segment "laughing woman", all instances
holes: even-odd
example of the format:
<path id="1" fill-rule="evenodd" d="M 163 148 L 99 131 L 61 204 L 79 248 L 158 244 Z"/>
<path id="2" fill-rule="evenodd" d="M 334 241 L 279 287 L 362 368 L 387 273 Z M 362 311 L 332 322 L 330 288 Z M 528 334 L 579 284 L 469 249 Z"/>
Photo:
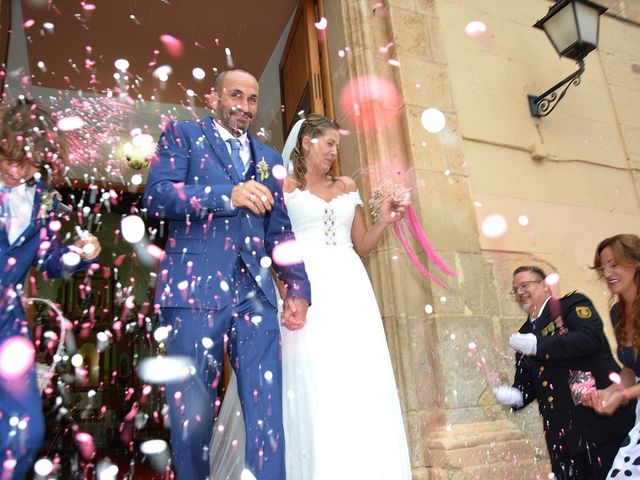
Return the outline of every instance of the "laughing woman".
<path id="1" fill-rule="evenodd" d="M 583 404 L 592 408 L 597 412 L 604 415 L 611 415 L 622 405 L 640 397 L 640 385 L 637 380 L 640 375 L 640 302 L 638 298 L 640 281 L 640 237 L 632 234 L 620 234 L 605 239 L 597 246 L 593 267 L 606 282 L 615 302 L 611 310 L 611 319 L 614 326 L 618 356 L 623 366 L 620 376 L 621 380 L 618 384 L 614 383 L 605 390 L 599 390 Z M 636 410 L 636 424 L 629 433 L 618 453 L 607 478 L 640 478 L 640 425 Z"/>

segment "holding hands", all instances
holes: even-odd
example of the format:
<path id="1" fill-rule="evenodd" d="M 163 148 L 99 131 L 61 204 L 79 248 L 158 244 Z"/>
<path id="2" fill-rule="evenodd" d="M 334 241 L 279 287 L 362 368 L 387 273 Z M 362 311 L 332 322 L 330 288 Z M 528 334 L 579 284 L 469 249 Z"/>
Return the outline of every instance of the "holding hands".
<path id="1" fill-rule="evenodd" d="M 282 322 L 285 327 L 290 330 L 298 330 L 304 327 L 306 320 L 306 316 L 309 305 L 306 299 L 298 297 L 291 298 L 290 297 L 285 299 L 284 304 L 284 309 L 282 313 Z"/>
<path id="2" fill-rule="evenodd" d="M 601 390 L 597 390 L 593 393 L 584 397 L 581 402 L 582 405 L 591 408 L 598 414 L 610 416 L 614 414 L 619 407 L 627 403 L 628 401 L 624 388 L 614 384 L 606 389 Z"/>
<path id="3" fill-rule="evenodd" d="M 263 215 L 267 212 L 271 211 L 274 201 L 273 197 L 270 191 L 265 185 L 254 180 L 250 180 L 234 186 L 231 193 L 231 202 L 235 208 L 243 207 L 251 210 L 254 214 Z"/>

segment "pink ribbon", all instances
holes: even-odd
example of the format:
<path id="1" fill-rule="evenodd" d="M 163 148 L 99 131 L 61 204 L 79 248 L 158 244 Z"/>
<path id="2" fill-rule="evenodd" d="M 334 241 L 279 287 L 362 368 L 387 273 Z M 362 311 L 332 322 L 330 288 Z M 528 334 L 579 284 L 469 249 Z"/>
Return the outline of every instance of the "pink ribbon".
<path id="1" fill-rule="evenodd" d="M 409 205 L 406 210 L 409 230 L 414 238 L 424 251 L 430 261 L 440 270 L 447 275 L 452 276 L 456 276 L 457 272 L 450 268 L 444 260 L 437 253 L 430 243 L 425 232 L 418 219 L 412 206 L 413 205 Z M 400 221 L 392 224 L 394 232 L 402 245 L 410 261 L 423 276 L 429 280 L 447 289 L 447 285 L 441 280 L 435 276 L 423 266 L 408 239 L 405 230 L 404 221 Z"/>

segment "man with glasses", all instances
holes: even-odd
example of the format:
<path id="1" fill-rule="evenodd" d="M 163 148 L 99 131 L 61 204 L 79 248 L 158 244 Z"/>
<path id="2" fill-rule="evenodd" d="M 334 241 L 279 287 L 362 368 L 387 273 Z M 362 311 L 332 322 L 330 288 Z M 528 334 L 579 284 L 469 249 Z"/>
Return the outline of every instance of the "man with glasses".
<path id="1" fill-rule="evenodd" d="M 574 292 L 560 299 L 553 298 L 543 270 L 534 266 L 521 266 L 514 271 L 512 296 L 529 317 L 518 332 L 510 337 L 509 344 L 516 352 L 516 368 L 513 386 L 500 386 L 494 390 L 497 401 L 516 410 L 522 408 L 537 398 L 553 472 L 558 480 L 573 479 L 604 479 L 627 432 L 634 422 L 634 405 L 628 405 L 610 417 L 599 416 L 590 409 L 580 405 L 578 395 L 572 396 L 569 376 L 575 376 L 578 371 L 585 372 L 584 378 L 588 379 L 592 376 L 598 389 L 610 386 L 609 374 L 620 370 L 613 358 L 603 331 L 602 322 L 591 301 L 582 294 Z"/>

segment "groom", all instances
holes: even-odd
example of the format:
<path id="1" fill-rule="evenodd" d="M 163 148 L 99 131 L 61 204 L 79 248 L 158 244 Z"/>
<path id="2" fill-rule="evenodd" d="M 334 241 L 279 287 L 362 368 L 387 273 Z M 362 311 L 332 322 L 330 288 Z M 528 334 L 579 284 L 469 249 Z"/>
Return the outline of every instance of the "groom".
<path id="1" fill-rule="evenodd" d="M 310 298 L 310 287 L 303 263 L 285 266 L 270 262 L 272 251 L 277 244 L 294 238 L 283 201 L 281 186 L 272 173 L 273 166 L 282 165 L 281 156 L 247 132 L 256 114 L 258 103 L 258 81 L 246 70 L 235 69 L 218 74 L 210 99 L 213 115 L 198 121 L 169 122 L 160 138 L 156 159 L 151 169 L 144 195 L 144 204 L 150 215 L 171 221 L 165 255 L 159 269 L 155 303 L 160 309 L 160 323 L 172 330 L 166 345 L 168 356 L 188 357 L 194 367 L 186 379 L 166 385 L 174 463 L 179 480 L 205 480 L 209 472 L 208 446 L 212 430 L 217 385 L 221 378 L 223 353 L 226 347 L 238 380 L 238 392 L 242 403 L 246 432 L 245 465 L 257 479 L 280 480 L 285 478 L 280 343 L 276 297 L 271 272 L 272 266 L 287 288 L 282 321 L 287 328 L 295 329 L 303 327 Z"/>

